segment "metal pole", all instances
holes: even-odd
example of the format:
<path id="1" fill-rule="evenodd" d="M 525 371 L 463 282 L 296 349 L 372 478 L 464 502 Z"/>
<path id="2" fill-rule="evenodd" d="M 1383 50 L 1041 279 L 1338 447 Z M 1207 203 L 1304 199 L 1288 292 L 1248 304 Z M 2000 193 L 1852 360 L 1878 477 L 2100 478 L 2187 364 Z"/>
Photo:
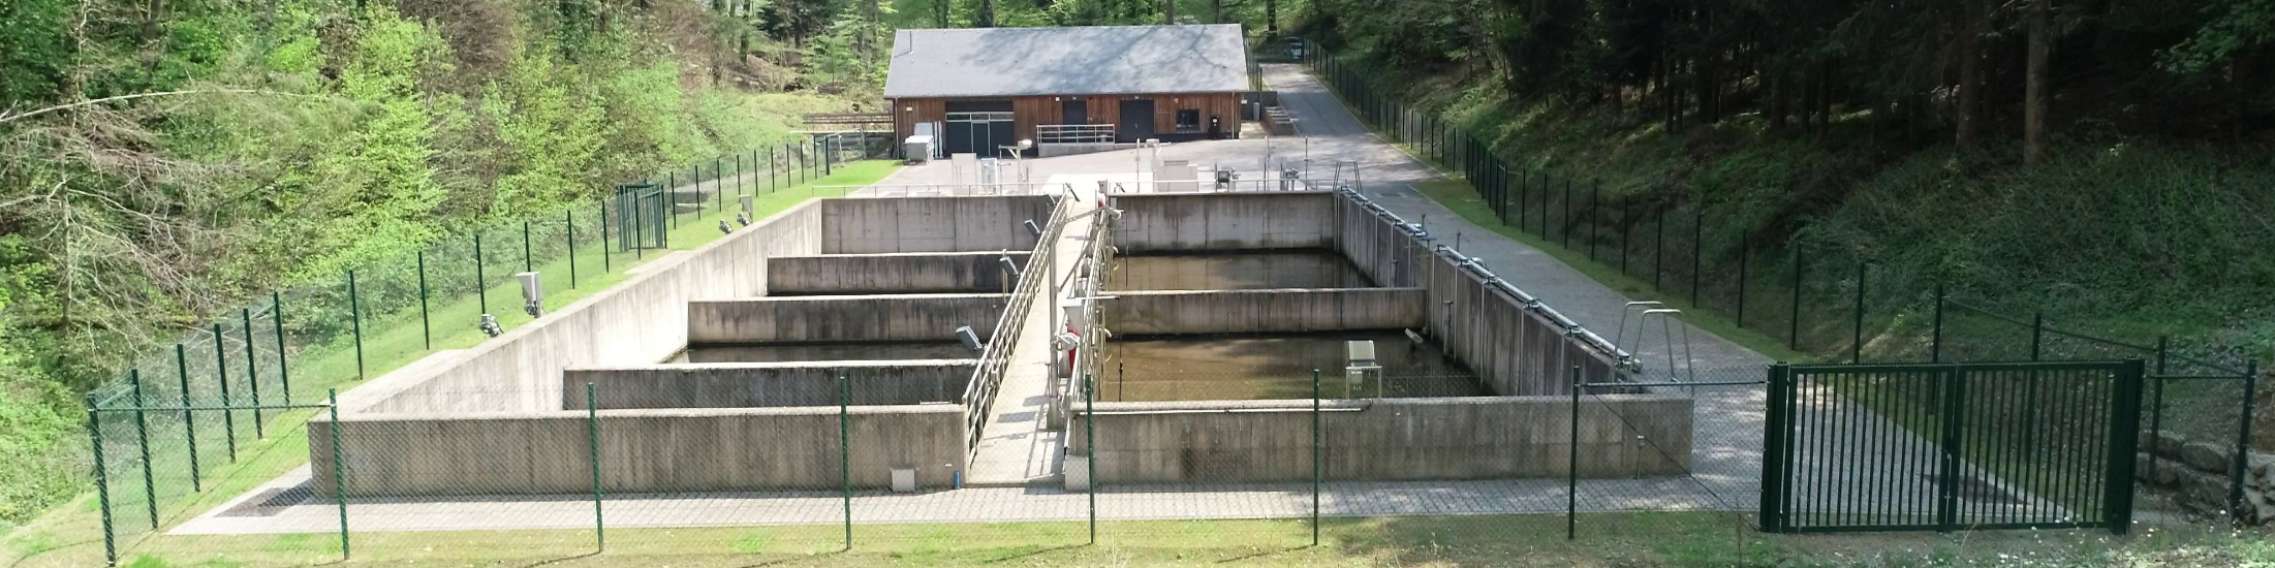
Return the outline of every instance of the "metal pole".
<path id="1" fill-rule="evenodd" d="M 691 166 L 691 183 L 696 193 L 694 201 L 695 210 L 693 216 L 699 219 L 703 214 L 702 203 L 700 197 L 701 188 L 700 171 L 700 165 L 699 162 Z"/>
<path id="2" fill-rule="evenodd" d="M 592 483 L 596 544 L 598 550 L 605 551 L 605 527 L 602 508 L 604 497 L 601 472 L 599 426 L 597 419 L 597 403 L 595 384 L 589 382 L 585 385 L 588 426 L 588 454 Z"/>
<path id="3" fill-rule="evenodd" d="M 602 248 L 600 252 L 604 263 L 604 273 L 612 271 L 612 264 L 609 233 L 609 225 L 607 215 L 607 201 L 604 197 L 599 204 L 599 224 Z"/>
<path id="4" fill-rule="evenodd" d="M 521 222 L 523 241 L 523 245 L 524 272 L 534 271 L 533 264 L 531 238 L 531 227 L 529 222 L 525 220 Z"/>
<path id="5" fill-rule="evenodd" d="M 2231 473 L 2231 485 L 2229 494 L 2230 510 L 2237 516 L 2238 522 L 2250 519 L 2243 511 L 2244 485 L 2250 453 L 2253 415 L 2255 408 L 2256 383 L 2258 375 L 2257 360 L 2246 362 L 2246 371 L 2244 377 L 2244 395 L 2241 401 L 2241 412 L 2239 416 L 2235 453 Z"/>
<path id="6" fill-rule="evenodd" d="M 665 188 L 664 202 L 669 212 L 671 226 L 675 228 L 678 226 L 678 216 L 676 196 L 676 171 L 671 172 L 667 172 L 667 184 Z"/>
<path id="7" fill-rule="evenodd" d="M 1321 425 L 1320 381 L 1322 376 L 1316 367 L 1312 372 L 1312 455 L 1313 467 L 1311 520 L 1312 546 L 1318 546 L 1320 542 L 1320 520 L 1321 487 L 1323 479 L 1323 436 Z"/>
<path id="8" fill-rule="evenodd" d="M 235 405 L 230 393 L 223 341 L 223 331 L 220 323 L 215 323 L 211 326 L 216 363 L 217 382 L 224 407 Z M 223 410 L 225 431 L 229 458 L 233 464 L 236 460 L 236 453 L 234 427 L 234 411 Z"/>
<path id="9" fill-rule="evenodd" d="M 714 170 L 717 177 L 714 181 L 713 186 L 715 209 L 721 212 L 725 211 L 723 199 L 724 193 L 723 183 L 727 181 L 721 166 L 722 160 L 718 158 L 714 158 Z"/>
<path id="10" fill-rule="evenodd" d="M 155 531 L 159 525 L 159 519 L 152 460 L 151 460 L 146 411 L 141 380 L 139 376 L 139 369 L 129 369 L 129 379 L 132 390 L 132 399 L 136 407 L 134 412 L 137 438 L 141 461 L 142 476 L 145 485 L 146 505 L 151 529 Z"/>
<path id="11" fill-rule="evenodd" d="M 86 395 L 88 430 L 92 451 L 94 474 L 97 490 L 106 562 L 106 566 L 116 566 L 117 555 L 113 525 L 111 502 L 108 489 L 107 471 L 103 441 L 97 407 L 97 397 L 93 392 Z"/>
<path id="12" fill-rule="evenodd" d="M 1097 541 L 1097 510 L 1096 495 L 1099 483 L 1096 466 L 1095 427 L 1095 380 L 1089 373 L 1084 373 L 1085 415 L 1085 452 L 1089 513 L 1089 543 L 1094 545 Z"/>
<path id="13" fill-rule="evenodd" d="M 1579 365 L 1573 365 L 1570 371 L 1570 399 L 1568 433 L 1567 478 L 1567 541 L 1576 539 L 1577 490 L 1579 409 L 1580 399 L 1581 369 Z"/>
<path id="14" fill-rule="evenodd" d="M 1798 331 L 1802 317 L 1801 307 L 1801 298 L 1805 280 L 1805 259 L 1802 253 L 1803 245 L 1797 241 L 1792 244 L 1793 250 L 1793 257 L 1792 261 L 1793 271 L 1792 288 L 1789 312 L 1790 316 L 1789 325 L 1789 349 L 1799 351 Z"/>
<path id="15" fill-rule="evenodd" d="M 1946 287 L 1941 281 L 1935 285 L 1935 302 L 1933 310 L 1930 362 L 1940 362 L 1943 339 L 1944 315 L 1946 296 Z"/>
<path id="16" fill-rule="evenodd" d="M 2151 444 L 2157 443 L 2156 435 L 2161 433 L 2161 417 L 2166 368 L 2168 356 L 2169 336 L 2159 336 L 2157 345 L 2155 375 L 2150 378 L 2152 393 L 2150 417 Z M 2154 446 L 2146 453 L 2150 461 L 2149 473 L 2152 479 L 2159 466 L 2160 457 Z M 2038 350 L 2036 328 L 2042 326 L 2042 314 L 2034 317 L 2034 331 L 2032 347 L 2032 361 L 2037 360 Z"/>
<path id="17" fill-rule="evenodd" d="M 249 308 L 240 308 L 241 323 L 244 334 L 244 352 L 246 359 L 248 385 L 254 408 L 252 409 L 256 439 L 265 439 L 265 426 L 263 425 L 262 406 L 257 370 L 258 366 Z"/>
<path id="18" fill-rule="evenodd" d="M 1599 180 L 1592 184 L 1590 204 L 1586 212 L 1587 232 L 1583 238 L 1587 240 L 1589 260 L 1597 261 L 1597 255 L 1600 218 L 1600 201 L 1601 185 Z"/>
<path id="19" fill-rule="evenodd" d="M 285 315 L 281 303 L 281 293 L 276 291 L 272 290 L 272 325 L 278 356 L 278 374 L 284 402 L 289 405 L 293 400 L 287 360 L 286 345 L 283 322 Z"/>
<path id="20" fill-rule="evenodd" d="M 1854 303 L 1854 319 L 1852 341 L 1852 364 L 1861 363 L 1862 330 L 1864 323 L 1865 294 L 1867 270 L 1868 264 L 1860 260 L 1857 265 L 1857 282 Z"/>
<path id="21" fill-rule="evenodd" d="M 2039 361 L 2042 354 L 2042 343 L 2044 327 L 2043 312 L 2038 312 L 2033 315 L 2032 333 L 2030 343 L 2030 361 Z M 2159 349 L 2160 367 L 2158 372 L 2163 373 L 2161 362 L 2164 357 L 2167 337 L 2160 336 Z"/>
<path id="22" fill-rule="evenodd" d="M 481 232 L 478 228 L 473 234 L 474 256 L 476 279 L 474 286 L 477 290 L 479 313 L 488 314 L 492 312 L 487 308 L 486 279 Z"/>
<path id="23" fill-rule="evenodd" d="M 1694 307 L 1702 307 L 1700 300 L 1700 291 L 1702 267 L 1704 214 L 1705 210 L 1702 204 L 1694 214 L 1693 257 L 1690 292 L 1690 305 Z"/>
<path id="24" fill-rule="evenodd" d="M 1652 282 L 1654 290 L 1663 291 L 1662 280 L 1665 246 L 1666 209 L 1662 208 L 1658 213 L 1655 225 L 1654 267 Z"/>
<path id="25" fill-rule="evenodd" d="M 1746 291 L 1749 278 L 1750 236 L 1748 232 L 1741 230 L 1741 241 L 1740 245 L 1738 280 L 1736 288 L 1736 303 L 1735 324 L 1739 329 L 1744 329 Z"/>
<path id="26" fill-rule="evenodd" d="M 423 345 L 425 349 L 432 350 L 431 321 L 431 315 L 429 301 L 429 289 L 424 251 L 420 250 L 416 254 L 417 277 L 421 315 Z"/>
<path id="27" fill-rule="evenodd" d="M 852 492 L 850 468 L 850 443 L 849 408 L 851 392 L 850 384 L 845 375 L 841 373 L 838 378 L 840 389 L 840 440 L 841 500 L 844 517 L 844 550 L 850 550 L 852 543 L 852 514 L 850 502 Z"/>
<path id="28" fill-rule="evenodd" d="M 573 209 L 564 210 L 564 217 L 566 253 L 568 263 L 571 289 L 575 289 L 578 284 L 578 276 L 576 264 L 575 238 L 573 214 Z"/>
<path id="29" fill-rule="evenodd" d="M 185 429 L 185 436 L 189 461 L 189 477 L 193 486 L 193 492 L 202 492 L 201 469 L 199 464 L 198 447 L 194 414 L 190 409 L 193 405 L 191 398 L 190 382 L 186 366 L 186 349 L 183 344 L 177 343 L 175 350 L 180 393 L 180 400 Z"/>
<path id="30" fill-rule="evenodd" d="M 336 388 L 330 388 L 327 393 L 328 411 L 330 417 L 329 432 L 331 440 L 332 465 L 335 499 L 339 520 L 340 540 L 343 559 L 352 558 L 347 503 L 348 486 L 345 481 L 344 450 L 342 445 L 341 426 L 339 418 Z"/>
<path id="31" fill-rule="evenodd" d="M 364 345 L 364 340 L 361 326 L 360 309 L 360 298 L 356 283 L 356 279 L 354 270 L 349 270 L 347 274 L 349 296 L 351 312 L 351 329 L 354 338 L 357 369 L 357 380 L 366 379 Z"/>

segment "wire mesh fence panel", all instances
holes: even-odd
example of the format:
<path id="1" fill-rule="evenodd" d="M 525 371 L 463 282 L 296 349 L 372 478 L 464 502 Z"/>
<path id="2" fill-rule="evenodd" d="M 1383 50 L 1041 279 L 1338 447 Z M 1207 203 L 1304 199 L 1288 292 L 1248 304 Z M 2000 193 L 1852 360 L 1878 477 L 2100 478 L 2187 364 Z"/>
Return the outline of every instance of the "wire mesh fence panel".
<path id="1" fill-rule="evenodd" d="M 1242 373 L 1215 373 L 1195 368 L 1185 380 L 1214 379 L 1255 389 L 1276 388 L 1283 383 L 1302 383 L 1302 398 L 1190 400 L 1154 402 L 1082 402 L 1069 424 L 1069 478 L 1074 482 L 1096 481 L 1098 519 L 1116 521 L 1100 526 L 1099 542 L 1158 542 L 1200 535 L 1267 548 L 1302 546 L 1311 542 L 1310 524 L 1318 494 L 1320 435 L 1309 373 L 1291 377 Z M 1276 522 L 1227 523 L 1234 519 L 1272 519 Z M 1205 388 L 1185 384 L 1174 391 L 1189 393 Z M 1099 393 L 1108 388 L 1093 381 Z"/>

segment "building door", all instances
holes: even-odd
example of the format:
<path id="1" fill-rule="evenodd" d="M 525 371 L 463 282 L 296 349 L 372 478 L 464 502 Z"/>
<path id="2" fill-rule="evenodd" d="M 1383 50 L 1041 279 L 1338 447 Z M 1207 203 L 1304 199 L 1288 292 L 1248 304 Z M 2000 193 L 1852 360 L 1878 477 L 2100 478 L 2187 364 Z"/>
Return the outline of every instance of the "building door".
<path id="1" fill-rule="evenodd" d="M 1086 101 L 1079 98 L 1072 98 L 1062 101 L 1062 118 L 1060 124 L 1065 125 L 1072 125 L 1087 124 L 1089 120 L 1088 115 Z"/>
<path id="2" fill-rule="evenodd" d="M 981 100 L 977 101 L 951 101 L 946 104 L 945 138 L 942 143 L 948 154 L 972 153 L 984 158 L 997 155 L 999 146 L 1015 144 L 1013 122 L 1012 103 L 1008 100 Z"/>
<path id="3" fill-rule="evenodd" d="M 1127 143 L 1153 137 L 1155 133 L 1154 101 L 1147 99 L 1121 100 L 1118 105 L 1119 116 L 1116 132 L 1116 141 Z"/>

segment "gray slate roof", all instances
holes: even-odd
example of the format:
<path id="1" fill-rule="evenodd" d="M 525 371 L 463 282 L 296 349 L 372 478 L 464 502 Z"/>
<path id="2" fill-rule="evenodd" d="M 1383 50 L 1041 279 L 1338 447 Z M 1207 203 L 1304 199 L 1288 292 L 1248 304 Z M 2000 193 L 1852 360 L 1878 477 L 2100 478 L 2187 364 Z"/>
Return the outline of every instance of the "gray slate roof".
<path id="1" fill-rule="evenodd" d="M 1031 95 L 1090 95 L 1244 91 L 1248 89 L 1247 56 L 1239 24 L 1179 25 L 952 29 L 905 29 L 897 31 L 884 95 L 888 98 L 927 97 L 989 97 Z"/>

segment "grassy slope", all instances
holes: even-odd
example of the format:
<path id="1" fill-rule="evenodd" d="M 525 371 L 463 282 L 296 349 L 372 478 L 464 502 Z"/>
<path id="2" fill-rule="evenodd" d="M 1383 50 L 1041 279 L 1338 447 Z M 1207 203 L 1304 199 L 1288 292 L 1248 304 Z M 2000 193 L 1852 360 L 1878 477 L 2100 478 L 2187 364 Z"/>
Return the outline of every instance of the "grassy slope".
<path id="1" fill-rule="evenodd" d="M 311 416 L 312 410 L 274 414 L 267 420 L 270 439 L 238 441 L 239 462 L 221 467 L 207 465 L 206 492 L 193 496 L 180 494 L 187 481 L 179 475 L 165 475 L 163 466 L 158 481 L 162 490 L 160 515 L 166 525 L 184 520 L 306 462 L 305 430 L 297 427 Z M 0 542 L 0 560 L 59 556 L 84 561 L 90 552 L 99 564 L 101 551 L 99 515 L 93 494 L 82 495 L 7 534 Z M 614 253 L 613 270 L 600 275 L 600 247 L 597 241 L 577 248 L 579 286 L 572 290 L 567 285 L 569 265 L 567 256 L 536 267 L 546 283 L 548 308 L 559 308 L 604 290 L 630 276 L 630 268 L 663 255 L 651 252 L 643 258 Z M 377 377 L 428 355 L 417 310 L 372 317 L 366 328 L 365 361 L 367 377 Z M 761 194 L 754 204 L 762 218 L 814 198 L 841 196 L 843 189 L 815 189 L 824 186 L 849 186 L 873 183 L 899 167 L 892 161 L 868 161 L 839 166 L 830 175 Z M 324 388 L 353 388 L 357 362 L 352 348 L 305 352 L 293 361 L 296 397 L 302 401 L 320 400 Z M 702 216 L 684 214 L 668 239 L 673 250 L 693 250 L 721 237 L 716 223 L 733 219 L 732 203 L 726 212 L 707 206 Z M 501 324 L 509 329 L 533 321 L 512 308 L 519 298 L 518 285 L 508 278 L 488 289 L 493 309 L 500 312 Z M 477 296 L 435 301 L 431 318 L 437 322 L 473 322 L 480 315 Z M 471 325 L 437 324 L 434 344 L 437 350 L 465 348 L 486 339 Z M 113 494 L 123 534 L 136 534 L 146 521 L 139 496 Z"/>
<path id="2" fill-rule="evenodd" d="M 2063 566 L 2253 565 L 2275 561 L 2275 545 L 2248 537 L 2190 530 L 2147 530 L 2119 539 L 2097 531 L 2017 531 L 1955 535 L 1913 534 L 1780 536 L 1757 534 L 1743 528 L 1744 518 L 1714 513 L 1586 514 L 1579 519 L 1577 541 L 1564 539 L 1564 518 L 1555 515 L 1334 519 L 1323 522 L 1320 547 L 1311 547 L 1309 527 L 1303 520 L 1102 522 L 1094 546 L 1083 523 L 856 525 L 853 550 L 844 550 L 840 525 L 811 526 L 609 530 L 607 552 L 596 554 L 590 530 L 522 531 L 499 533 L 393 533 L 356 535 L 353 559 L 341 563 L 334 535 L 274 535 L 231 537 L 161 537 L 127 565 L 140 567 L 309 565 L 398 566 L 882 566 L 1254 565 L 1261 566 L 1845 566 L 2010 565 Z"/>

